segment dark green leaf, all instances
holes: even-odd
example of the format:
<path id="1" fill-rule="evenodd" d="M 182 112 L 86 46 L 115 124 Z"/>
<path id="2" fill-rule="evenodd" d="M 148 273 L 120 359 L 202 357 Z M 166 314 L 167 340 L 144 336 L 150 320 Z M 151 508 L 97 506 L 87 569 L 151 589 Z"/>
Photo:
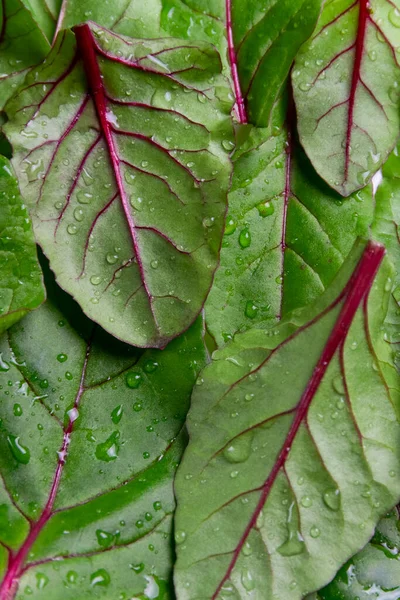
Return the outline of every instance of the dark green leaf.
<path id="1" fill-rule="evenodd" d="M 50 45 L 44 33 L 36 22 L 29 8 L 28 2 L 24 0 L 3 0 L 0 4 L 0 111 L 4 106 L 6 102 L 23 80 L 29 68 L 43 60 L 50 50 Z"/>
<path id="2" fill-rule="evenodd" d="M 383 247 L 370 243 L 356 247 L 332 286 L 313 308 L 296 311 L 276 328 L 268 331 L 254 329 L 237 336 L 234 342 L 215 353 L 213 363 L 204 370 L 194 394 L 188 420 L 190 439 L 176 482 L 178 505 L 176 520 L 177 560 L 175 578 L 178 600 L 247 599 L 249 592 L 254 600 L 298 600 L 331 580 L 339 567 L 368 541 L 380 516 L 398 500 L 400 493 L 399 423 L 390 390 L 384 385 L 375 349 L 382 337 L 382 325 L 387 306 L 389 263 L 385 261 L 373 284 L 383 253 Z"/>
<path id="3" fill-rule="evenodd" d="M 32 226 L 26 209 L 22 202 L 19 192 L 17 183 L 8 160 L 0 156 L 0 269 L 1 273 L 0 284 L 0 334 L 31 310 L 36 308 L 45 300 L 45 292 L 42 277 L 42 273 L 37 259 L 36 248 L 32 230 Z"/>
<path id="4" fill-rule="evenodd" d="M 14 160 L 23 194 L 32 208 L 36 234 L 60 285 L 78 301 L 86 314 L 115 336 L 137 346 L 163 347 L 192 323 L 199 313 L 209 291 L 218 260 L 226 207 L 226 197 L 231 167 L 227 152 L 232 148 L 229 91 L 220 73 L 220 61 L 213 47 L 202 43 L 196 46 L 180 40 L 131 40 L 97 27 L 85 25 L 77 29 L 78 47 L 71 32 L 64 32 L 43 67 L 30 73 L 24 87 L 8 105 L 9 123 L 4 127 L 14 149 Z"/>
<path id="5" fill-rule="evenodd" d="M 325 5 L 315 35 L 303 48 L 296 60 L 292 79 L 298 115 L 298 126 L 301 141 L 316 170 L 332 187 L 345 197 L 364 186 L 385 161 L 399 136 L 400 126 L 400 64 L 397 49 L 400 44 L 400 0 L 329 0 Z"/>
<path id="6" fill-rule="evenodd" d="M 44 600 L 143 598 L 170 598 L 167 586 L 171 570 L 171 514 L 174 508 L 172 478 L 181 454 L 183 441 L 181 433 L 194 380 L 204 361 L 201 320 L 164 351 L 142 351 L 116 341 L 84 316 L 77 305 L 47 279 L 49 299 L 45 305 L 10 330 L 1 342 L 0 384 L 3 396 L 0 406 L 0 465 L 2 481 L 0 488 L 0 556 L 3 575 L 0 593 L 1 599 L 24 598 L 31 593 Z"/>
<path id="7" fill-rule="evenodd" d="M 229 209 L 220 263 L 206 307 L 207 324 L 218 344 L 231 339 L 234 334 L 255 324 L 272 325 L 291 310 L 307 305 L 323 292 L 333 279 L 358 236 L 368 236 L 368 228 L 372 219 L 373 205 L 370 187 L 344 200 L 318 177 L 302 151 L 294 134 L 277 118 L 269 129 L 244 128 L 240 133 L 234 161 L 234 172 L 231 190 L 228 199 Z M 290 109 L 285 117 L 288 122 L 294 119 Z"/>

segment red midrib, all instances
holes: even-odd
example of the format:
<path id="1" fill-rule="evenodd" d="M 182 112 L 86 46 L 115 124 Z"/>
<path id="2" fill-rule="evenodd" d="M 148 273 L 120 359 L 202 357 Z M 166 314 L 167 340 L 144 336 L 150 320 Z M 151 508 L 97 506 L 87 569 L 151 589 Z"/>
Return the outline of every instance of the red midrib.
<path id="1" fill-rule="evenodd" d="M 232 13 L 232 0 L 225 0 L 226 12 L 226 25 L 227 31 L 228 53 L 234 89 L 238 119 L 241 124 L 247 124 L 247 118 L 243 95 L 241 89 L 240 81 L 238 71 L 236 50 L 235 49 L 233 36 Z"/>
<path id="2" fill-rule="evenodd" d="M 107 100 L 101 75 L 96 55 L 95 44 L 89 25 L 85 24 L 74 28 L 79 53 L 84 65 L 89 89 L 92 95 L 100 125 L 103 134 L 108 148 L 111 163 L 123 209 L 127 222 L 131 238 L 134 251 L 144 288 L 149 300 L 152 313 L 152 295 L 147 285 L 145 274 L 144 266 L 141 259 L 141 255 L 136 233 L 136 227 L 131 212 L 128 198 L 123 184 L 120 167 L 121 162 L 116 148 L 112 131 L 107 118 Z"/>
<path id="3" fill-rule="evenodd" d="M 270 474 L 264 483 L 260 498 L 254 511 L 235 549 L 230 563 L 211 600 L 216 600 L 223 586 L 230 576 L 246 540 L 257 521 L 259 514 L 264 507 L 270 492 L 278 474 L 286 462 L 300 426 L 308 414 L 308 410 L 330 363 L 339 346 L 344 343 L 349 329 L 356 313 L 363 299 L 371 288 L 377 272 L 385 253 L 385 248 L 374 242 L 369 242 L 358 264 L 354 273 L 346 287 L 346 294 L 343 307 L 305 390 L 297 406 L 294 419 Z"/>
<path id="4" fill-rule="evenodd" d="M 359 0 L 360 5 L 359 14 L 357 36 L 355 46 L 355 54 L 352 77 L 349 99 L 349 104 L 347 125 L 346 138 L 345 161 L 345 176 L 344 181 L 346 182 L 348 178 L 351 148 L 351 141 L 354 124 L 354 113 L 356 94 L 360 78 L 361 67 L 364 51 L 365 40 L 368 17 L 368 0 Z"/>
<path id="5" fill-rule="evenodd" d="M 27 557 L 33 545 L 41 532 L 53 514 L 53 507 L 58 491 L 61 478 L 63 471 L 70 442 L 70 438 L 73 428 L 74 421 L 69 420 L 68 424 L 63 433 L 63 438 L 56 469 L 46 504 L 38 520 L 31 524 L 30 532 L 19 550 L 15 555 L 10 555 L 7 570 L 0 587 L 0 600 L 12 600 L 17 592 L 19 580 L 22 571 Z M 91 344 L 89 340 L 82 369 L 80 384 L 74 402 L 73 408 L 77 410 L 82 395 L 84 391 L 84 382 L 90 351 Z"/>

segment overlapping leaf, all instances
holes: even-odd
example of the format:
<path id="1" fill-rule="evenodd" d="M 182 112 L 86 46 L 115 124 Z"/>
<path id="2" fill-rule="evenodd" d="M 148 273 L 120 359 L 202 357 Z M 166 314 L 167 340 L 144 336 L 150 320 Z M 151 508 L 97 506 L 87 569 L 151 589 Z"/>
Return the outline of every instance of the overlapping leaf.
<path id="1" fill-rule="evenodd" d="M 333 279 L 358 236 L 367 236 L 373 209 L 371 190 L 367 188 L 344 200 L 318 177 L 299 146 L 292 127 L 282 123 L 279 117 L 269 129 L 244 128 L 238 139 L 239 145 L 234 156 L 234 172 L 229 199 L 229 210 L 221 255 L 221 260 L 206 307 L 207 324 L 218 344 L 232 338 L 233 334 L 256 324 L 270 325 L 293 309 L 307 305 L 323 292 Z"/>
<path id="2" fill-rule="evenodd" d="M 172 480 L 182 448 L 182 429 L 194 380 L 204 361 L 200 321 L 164 351 L 142 351 L 118 342 L 83 316 L 77 305 L 47 279 L 49 300 L 1 339 L 0 383 L 3 400 L 0 406 L 0 465 L 2 481 L 0 488 L 0 554 L 2 577 L 0 597 L 9 600 L 31 594 L 36 598 L 57 600 L 124 597 L 170 598 L 167 588 L 172 564 L 170 532 L 174 504 Z"/>
<path id="3" fill-rule="evenodd" d="M 0 7 L 0 111 L 6 102 L 23 80 L 29 68 L 41 62 L 49 52 L 50 45 L 45 33 L 36 22 L 28 4 L 23 0 L 2 0 Z"/>
<path id="4" fill-rule="evenodd" d="M 22 203 L 16 180 L 13 174 L 8 160 L 0 156 L 0 269 L 1 273 L 0 286 L 0 333 L 2 333 L 28 312 L 38 307 L 46 299 L 41 270 L 37 258 L 35 241 L 33 237 L 32 226 L 26 208 Z"/>
<path id="5" fill-rule="evenodd" d="M 195 46 L 179 40 L 138 41 L 120 37 L 96 26 L 83 25 L 76 30 L 78 46 L 72 33 L 63 33 L 47 61 L 27 78 L 25 86 L 8 105 L 9 122 L 5 129 L 14 149 L 14 160 L 23 194 L 32 207 L 36 234 L 62 287 L 77 299 L 86 314 L 115 336 L 137 346 L 161 347 L 188 327 L 198 315 L 208 293 L 217 264 L 224 222 L 230 167 L 227 151 L 232 148 L 231 135 L 229 90 L 220 74 L 220 61 L 214 49 L 206 44 Z"/>
<path id="6" fill-rule="evenodd" d="M 249 593 L 257 600 L 298 600 L 332 579 L 338 567 L 368 541 L 380 516 L 398 500 L 400 463 L 399 447 L 400 427 L 390 389 L 385 385 L 375 354 L 376 340 L 382 337 L 382 323 L 386 312 L 389 269 L 386 262 L 372 285 L 384 249 L 369 242 L 351 277 L 360 253 L 359 247 L 354 251 L 332 287 L 313 308 L 297 311 L 277 328 L 265 331 L 255 329 L 237 336 L 234 342 L 216 353 L 212 364 L 205 369 L 194 394 L 188 420 L 190 442 L 177 476 L 176 487 L 178 502 L 176 521 L 177 561 L 175 573 L 176 590 L 179 600 L 221 599 L 226 597 L 247 598 Z"/>
<path id="7" fill-rule="evenodd" d="M 332 187 L 345 196 L 364 186 L 387 158 L 399 136 L 400 122 L 399 110 L 400 104 L 400 64 L 397 49 L 400 44 L 400 3 L 396 0 L 330 0 L 325 4 L 316 33 L 298 55 L 292 77 L 298 116 L 298 126 L 301 141 L 316 170 Z"/>
<path id="8" fill-rule="evenodd" d="M 331 584 L 321 591 L 315 599 L 319 600 L 396 600 L 400 594 L 400 563 L 399 559 L 400 547 L 399 520 L 398 509 L 394 510 L 381 520 L 370 543 L 349 562 L 345 565 Z"/>

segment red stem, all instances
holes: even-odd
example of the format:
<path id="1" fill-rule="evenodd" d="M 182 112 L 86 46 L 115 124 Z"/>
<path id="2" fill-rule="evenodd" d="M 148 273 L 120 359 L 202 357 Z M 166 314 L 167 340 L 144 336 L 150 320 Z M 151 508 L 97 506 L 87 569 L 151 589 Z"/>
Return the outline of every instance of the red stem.
<path id="1" fill-rule="evenodd" d="M 236 547 L 229 565 L 211 600 L 216 600 L 220 593 L 223 586 L 230 576 L 234 568 L 241 551 L 263 508 L 279 472 L 284 467 L 301 424 L 305 419 L 312 401 L 321 383 L 329 365 L 340 345 L 344 343 L 349 329 L 356 313 L 363 299 L 368 293 L 371 288 L 377 272 L 385 253 L 385 248 L 374 242 L 369 242 L 350 281 L 346 287 L 346 294 L 342 309 L 304 392 L 297 406 L 295 416 L 292 424 L 272 469 L 263 486 L 259 501 Z"/>
<path id="2" fill-rule="evenodd" d="M 233 38 L 232 15 L 231 4 L 232 0 L 226 0 L 226 23 L 227 31 L 228 53 L 234 89 L 238 119 L 241 124 L 247 124 L 247 118 L 243 95 L 242 94 L 238 72 L 237 59 Z"/>

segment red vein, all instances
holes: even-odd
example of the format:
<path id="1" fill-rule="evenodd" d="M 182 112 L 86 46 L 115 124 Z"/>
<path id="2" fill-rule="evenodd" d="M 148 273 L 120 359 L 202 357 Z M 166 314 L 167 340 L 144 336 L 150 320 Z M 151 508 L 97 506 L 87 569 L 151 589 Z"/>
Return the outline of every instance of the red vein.
<path id="1" fill-rule="evenodd" d="M 243 124 L 247 123 L 247 118 L 243 95 L 241 89 L 238 71 L 237 60 L 233 37 L 232 12 L 231 0 L 225 0 L 226 10 L 226 26 L 227 30 L 228 52 L 229 59 L 235 95 L 237 112 L 239 122 Z"/>
<path id="2" fill-rule="evenodd" d="M 360 81 L 361 65 L 363 57 L 367 23 L 369 15 L 368 10 L 368 0 L 360 0 L 358 27 L 357 36 L 355 46 L 355 54 L 352 77 L 349 99 L 349 105 L 346 136 L 345 159 L 345 166 L 344 181 L 347 181 L 348 177 L 350 158 L 352 132 L 354 124 L 354 113 L 356 94 L 359 81 Z"/>
<path id="3" fill-rule="evenodd" d="M 122 180 L 120 165 L 120 161 L 111 128 L 107 118 L 107 101 L 103 83 L 95 51 L 96 46 L 89 25 L 85 24 L 74 28 L 78 49 L 84 65 L 90 91 L 92 95 L 100 125 L 109 151 L 109 155 L 115 178 L 122 206 L 126 219 L 132 243 L 143 285 L 145 291 L 149 300 L 150 308 L 156 327 L 158 327 L 157 322 L 152 303 L 152 295 L 147 283 L 145 271 L 141 256 L 135 225 L 131 212 L 129 202 Z"/>
<path id="4" fill-rule="evenodd" d="M 0 587 L 0 596 L 1 600 L 12 600 L 17 592 L 18 586 L 19 578 L 24 569 L 24 563 L 33 545 L 41 532 L 53 514 L 53 509 L 60 483 L 70 443 L 70 439 L 74 424 L 74 420 L 70 419 L 64 429 L 61 447 L 58 453 L 58 460 L 53 480 L 47 500 L 43 510 L 37 521 L 32 522 L 29 533 L 16 555 L 10 554 L 6 573 Z M 87 345 L 85 357 L 83 364 L 80 382 L 74 403 L 73 408 L 77 410 L 82 395 L 85 390 L 84 383 L 91 346 L 91 338 Z"/>
<path id="5" fill-rule="evenodd" d="M 251 531 L 255 527 L 259 514 L 264 507 L 271 490 L 280 471 L 285 465 L 300 427 L 307 415 L 310 406 L 332 359 L 346 337 L 355 315 L 361 303 L 371 288 L 377 272 L 385 253 L 384 247 L 374 242 L 369 242 L 347 287 L 347 293 L 341 311 L 310 379 L 296 409 L 296 415 L 287 435 L 272 469 L 263 486 L 259 501 L 234 551 L 230 563 L 211 600 L 216 600 L 224 584 L 229 578 L 235 566 L 243 546 Z"/>

